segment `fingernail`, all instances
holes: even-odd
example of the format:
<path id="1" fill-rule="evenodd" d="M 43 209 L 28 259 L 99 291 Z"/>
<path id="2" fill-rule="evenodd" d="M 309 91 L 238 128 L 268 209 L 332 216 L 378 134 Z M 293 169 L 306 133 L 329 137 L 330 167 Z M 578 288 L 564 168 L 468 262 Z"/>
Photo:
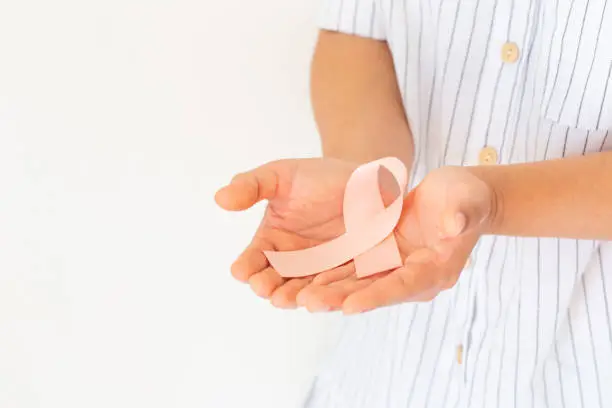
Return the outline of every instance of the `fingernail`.
<path id="1" fill-rule="evenodd" d="M 444 221 L 444 228 L 443 235 L 446 237 L 453 237 L 457 236 L 461 234 L 465 228 L 467 220 L 465 215 L 460 212 L 451 216 L 447 216 Z"/>
<path id="2" fill-rule="evenodd" d="M 292 302 L 285 298 L 281 298 L 273 296 L 270 299 L 270 303 L 275 307 L 281 309 L 293 309 L 297 308 L 297 305 L 293 302 Z"/>
<path id="3" fill-rule="evenodd" d="M 309 305 L 307 309 L 311 312 L 313 313 L 317 313 L 326 312 L 330 311 L 330 307 L 327 305 L 320 303 L 314 303 L 316 304 Z"/>
<path id="4" fill-rule="evenodd" d="M 364 313 L 369 311 L 373 309 L 363 308 L 357 308 L 359 307 L 348 305 L 350 306 L 344 306 L 342 309 L 343 314 L 346 315 L 354 315 Z"/>

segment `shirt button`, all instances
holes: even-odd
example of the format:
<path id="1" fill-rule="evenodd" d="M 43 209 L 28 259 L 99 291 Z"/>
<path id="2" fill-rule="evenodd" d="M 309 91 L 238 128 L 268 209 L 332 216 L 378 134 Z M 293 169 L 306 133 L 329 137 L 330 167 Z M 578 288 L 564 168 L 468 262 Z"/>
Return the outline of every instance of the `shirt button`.
<path id="1" fill-rule="evenodd" d="M 496 164 L 498 160 L 498 155 L 496 150 L 492 147 L 485 147 L 480 151 L 479 156 L 479 164 L 484 165 L 489 165 Z"/>
<path id="2" fill-rule="evenodd" d="M 506 42 L 502 47 L 502 56 L 501 54 L 502 60 L 506 63 L 514 63 L 518 60 L 519 56 L 519 50 L 518 45 L 512 42 Z"/>
<path id="3" fill-rule="evenodd" d="M 461 365 L 463 361 L 463 345 L 459 345 L 457 346 L 456 355 L 457 363 Z"/>

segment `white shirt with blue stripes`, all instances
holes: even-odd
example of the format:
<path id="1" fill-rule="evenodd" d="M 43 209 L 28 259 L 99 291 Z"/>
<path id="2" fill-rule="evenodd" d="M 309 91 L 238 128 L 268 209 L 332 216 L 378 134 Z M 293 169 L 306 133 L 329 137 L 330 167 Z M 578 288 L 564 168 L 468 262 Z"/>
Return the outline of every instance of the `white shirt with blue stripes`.
<path id="1" fill-rule="evenodd" d="M 432 303 L 406 304 L 344 319 L 342 335 L 312 387 L 305 406 L 320 408 L 422 408 L 539 407 L 545 408 L 612 407 L 612 244 L 607 242 L 542 238 L 486 237 L 481 240 L 455 288 L 440 295 Z M 438 165 L 477 165 L 485 151 L 499 164 L 535 161 L 592 153 L 612 148 L 612 79 L 612 0 L 371 0 L 324 0 L 321 28 L 388 41 L 406 111 L 415 141 L 414 185 Z"/>

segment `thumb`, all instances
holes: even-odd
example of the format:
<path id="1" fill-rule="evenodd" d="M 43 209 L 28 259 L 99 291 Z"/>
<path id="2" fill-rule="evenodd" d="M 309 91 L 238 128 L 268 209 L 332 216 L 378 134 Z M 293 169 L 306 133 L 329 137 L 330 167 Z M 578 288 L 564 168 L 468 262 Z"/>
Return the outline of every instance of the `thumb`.
<path id="1" fill-rule="evenodd" d="M 468 224 L 468 219 L 466 215 L 459 210 L 451 210 L 446 212 L 443 216 L 442 223 L 440 231 L 440 238 L 445 239 L 455 237 L 459 235 L 464 232 Z"/>
<path id="2" fill-rule="evenodd" d="M 442 216 L 440 232 L 440 238 L 443 239 L 453 238 L 463 234 L 479 230 L 490 214 L 490 205 L 487 200 L 478 198 L 471 196 L 469 198 L 455 201 L 455 203 L 446 209 Z"/>
<path id="3" fill-rule="evenodd" d="M 274 198 L 277 190 L 279 177 L 274 167 L 273 163 L 268 163 L 253 170 L 243 173 L 237 174 L 228 185 L 221 188 L 215 195 L 215 202 L 222 208 L 229 211 L 240 211 L 248 209 L 261 200 Z"/>
<path id="4" fill-rule="evenodd" d="M 443 262 L 450 260 L 457 251 L 462 252 L 461 248 L 466 246 L 472 246 L 479 236 L 483 225 L 488 216 L 489 212 L 488 207 L 481 205 L 464 205 L 447 211 L 443 217 L 440 239 L 433 247 L 434 252 L 438 254 L 438 261 Z"/>

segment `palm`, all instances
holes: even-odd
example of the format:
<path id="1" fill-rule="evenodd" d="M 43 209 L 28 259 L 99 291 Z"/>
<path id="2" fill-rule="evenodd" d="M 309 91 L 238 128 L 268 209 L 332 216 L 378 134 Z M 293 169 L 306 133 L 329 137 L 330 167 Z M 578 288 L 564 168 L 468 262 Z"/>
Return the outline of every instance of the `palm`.
<path id="1" fill-rule="evenodd" d="M 332 159 L 312 159 L 310 160 L 295 160 L 279 162 L 275 170 L 277 175 L 277 192 L 269 201 L 261 226 L 257 234 L 261 237 L 269 240 L 276 250 L 286 250 L 306 248 L 322 242 L 330 240 L 344 233 L 342 210 L 344 188 L 352 172 L 356 168 L 354 164 Z"/>
<path id="2" fill-rule="evenodd" d="M 252 242 L 233 265 L 232 272 L 237 279 L 249 282 L 254 291 L 262 297 L 269 297 L 274 293 L 273 302 L 279 306 L 289 307 L 294 306 L 297 293 L 310 282 L 312 278 L 292 279 L 288 280 L 281 278 L 279 274 L 269 266 L 263 254 L 264 250 L 275 250 L 282 251 L 308 248 L 330 240 L 344 233 L 342 210 L 344 189 L 349 178 L 357 165 L 352 163 L 331 159 L 308 159 L 306 160 L 285 160 L 269 163 L 252 171 L 237 176 L 230 185 L 221 190 L 217 195 L 217 201 L 223 207 L 230 210 L 243 210 L 263 199 L 268 199 L 268 205 L 261 223 L 255 234 Z"/>
<path id="3" fill-rule="evenodd" d="M 408 300 L 430 300 L 441 291 L 454 285 L 470 252 L 480 236 L 480 225 L 489 214 L 491 197 L 487 186 L 466 170 L 459 168 L 443 168 L 433 172 L 405 198 L 402 216 L 394 233 L 401 253 L 413 261 L 407 266 L 364 279 L 357 279 L 348 267 L 343 272 L 331 271 L 318 275 L 311 284 L 299 294 L 300 302 L 314 309 L 333 310 L 346 305 L 347 299 L 357 311 Z M 456 220 L 457 209 L 468 219 Z"/>

